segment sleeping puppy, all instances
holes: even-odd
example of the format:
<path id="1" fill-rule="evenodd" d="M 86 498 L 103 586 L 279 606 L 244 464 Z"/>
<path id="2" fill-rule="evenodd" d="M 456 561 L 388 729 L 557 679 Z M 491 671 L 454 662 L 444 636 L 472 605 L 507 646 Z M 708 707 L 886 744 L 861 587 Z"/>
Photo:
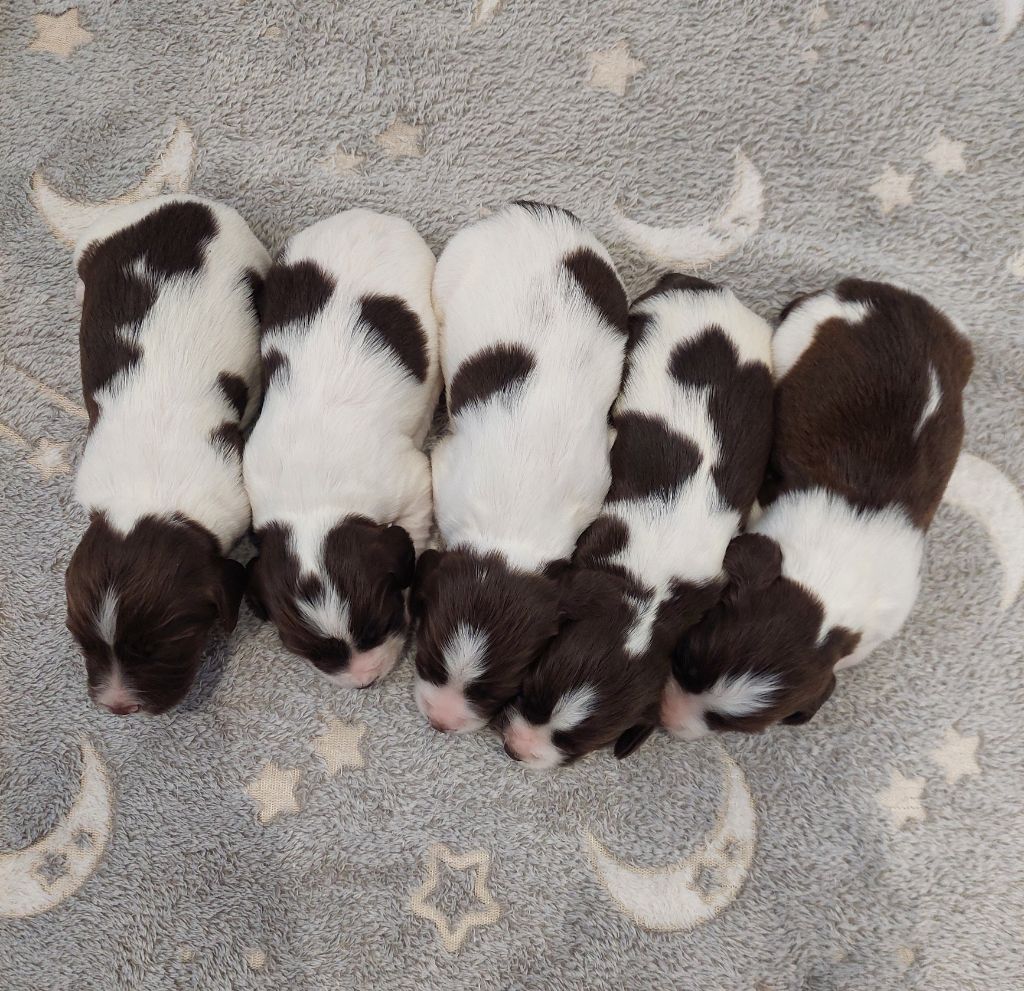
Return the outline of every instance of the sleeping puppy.
<path id="1" fill-rule="evenodd" d="M 90 427 L 76 482 L 76 496 L 91 520 L 66 572 L 67 624 L 85 655 L 90 696 L 114 714 L 162 713 L 183 699 L 194 680 L 207 641 L 216 625 L 233 630 L 244 585 L 244 568 L 225 556 L 249 527 L 250 511 L 241 476 L 242 433 L 259 402 L 258 318 L 252 296 L 271 259 L 234 209 L 191 196 L 160 196 L 112 210 L 83 235 L 74 252 L 82 304 L 80 339 L 82 383 Z"/>
<path id="2" fill-rule="evenodd" d="M 962 393 L 972 369 L 971 347 L 945 316 L 919 297 L 893 286 L 850 279 L 832 289 L 798 299 L 786 309 L 773 341 L 776 390 L 774 440 L 768 476 L 760 498 L 767 508 L 760 521 L 731 544 L 725 560 L 730 582 L 722 603 L 679 644 L 663 709 L 664 724 L 683 738 L 697 738 L 709 729 L 757 732 L 778 721 L 805 724 L 834 691 L 834 671 L 857 663 L 899 630 L 916 601 L 925 533 L 938 507 L 955 464 L 963 436 Z"/>
<path id="3" fill-rule="evenodd" d="M 249 564 L 249 600 L 258 614 L 273 621 L 285 646 L 338 686 L 366 688 L 395 667 L 407 630 L 406 591 L 413 578 L 415 554 L 428 539 L 432 517 L 430 467 L 422 447 L 440 391 L 436 325 L 430 296 L 435 257 L 415 229 L 402 218 L 353 209 L 318 223 L 293 237 L 267 276 L 263 295 L 262 350 L 265 384 L 264 406 L 245 450 L 244 469 L 259 556 Z"/>
<path id="4" fill-rule="evenodd" d="M 626 297 L 606 250 L 571 213 L 532 203 L 514 203 L 458 233 L 438 260 L 434 299 L 442 325 L 441 361 L 446 384 L 450 429 L 433 453 L 435 513 L 445 551 L 427 551 L 421 559 L 412 601 L 419 616 L 416 697 L 419 708 L 438 731 L 469 732 L 489 722 L 519 691 L 523 674 L 558 630 L 560 589 L 548 572 L 567 561 L 580 534 L 596 518 L 610 483 L 608 414 L 620 384 L 627 330 Z"/>
<path id="5" fill-rule="evenodd" d="M 763 478 L 771 444 L 772 382 L 770 367 L 771 328 L 726 290 L 692 277 L 670 274 L 632 305 L 628 370 L 613 420 L 617 433 L 611 455 L 612 483 L 602 514 L 581 539 L 564 584 L 565 623 L 551 647 L 525 679 L 523 690 L 504 732 L 506 753 L 536 768 L 553 767 L 612 743 L 619 758 L 633 752 L 657 725 L 661 694 L 668 678 L 671 652 L 680 635 L 718 601 L 723 588 L 722 565 L 728 543 L 744 524 Z"/>

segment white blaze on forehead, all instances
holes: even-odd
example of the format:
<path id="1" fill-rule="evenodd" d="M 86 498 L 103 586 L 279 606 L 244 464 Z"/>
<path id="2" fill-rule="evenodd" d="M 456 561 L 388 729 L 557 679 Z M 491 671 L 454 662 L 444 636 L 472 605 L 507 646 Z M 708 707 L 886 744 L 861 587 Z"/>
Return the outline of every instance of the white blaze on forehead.
<path id="1" fill-rule="evenodd" d="M 577 727 L 589 716 L 596 706 L 597 698 L 597 692 L 593 686 L 585 684 L 566 692 L 559 700 L 553 709 L 551 717 L 547 725 L 551 732 L 567 732 Z"/>
<path id="2" fill-rule="evenodd" d="M 926 423 L 938 410 L 942 396 L 941 388 L 937 372 L 934 366 L 930 362 L 928 367 L 929 389 L 926 401 L 914 430 L 914 440 L 918 438 Z"/>
<path id="3" fill-rule="evenodd" d="M 118 598 L 116 593 L 112 588 L 108 588 L 104 595 L 94 616 L 94 623 L 96 632 L 99 638 L 109 646 L 113 647 L 115 642 L 118 610 Z"/>
<path id="4" fill-rule="evenodd" d="M 304 620 L 310 628 L 326 637 L 344 641 L 351 640 L 349 606 L 339 596 L 329 578 L 323 581 L 322 591 L 313 599 L 297 599 L 297 607 Z"/>
<path id="5" fill-rule="evenodd" d="M 822 324 L 830 320 L 836 319 L 852 324 L 861 323 L 871 311 L 870 305 L 861 302 L 841 301 L 829 292 L 814 296 L 798 303 L 776 330 L 772 343 L 774 374 L 776 382 L 781 380 L 796 364 L 805 351 L 812 345 Z"/>
<path id="6" fill-rule="evenodd" d="M 753 714 L 768 706 L 779 687 L 778 679 L 772 675 L 760 675 L 750 672 L 742 672 L 738 674 L 724 676 L 717 681 L 704 693 L 700 696 L 704 703 L 705 711 L 713 711 L 730 717 L 741 717 Z"/>
<path id="7" fill-rule="evenodd" d="M 579 726 L 594 710 L 597 700 L 597 691 L 593 686 L 585 684 L 571 690 L 563 695 L 555 705 L 548 723 L 542 726 L 536 726 L 530 723 L 518 712 L 514 712 L 503 734 L 506 746 L 527 766 L 537 769 L 549 769 L 564 763 L 565 755 L 553 741 L 553 734 L 557 732 L 566 733 Z"/>
<path id="8" fill-rule="evenodd" d="M 725 716 L 737 718 L 754 714 L 770 704 L 779 687 L 778 679 L 771 675 L 759 675 L 749 672 L 720 677 L 707 691 L 696 695 L 686 692 L 674 678 L 670 678 L 663 695 L 661 709 L 661 720 L 666 729 L 679 738 L 693 740 L 705 735 L 709 729 L 705 717 L 707 712 L 715 712 Z"/>
<path id="9" fill-rule="evenodd" d="M 488 638 L 486 633 L 467 624 L 460 624 L 445 644 L 443 650 L 443 659 L 448 678 L 447 685 L 461 687 L 483 676 L 488 647 Z"/>

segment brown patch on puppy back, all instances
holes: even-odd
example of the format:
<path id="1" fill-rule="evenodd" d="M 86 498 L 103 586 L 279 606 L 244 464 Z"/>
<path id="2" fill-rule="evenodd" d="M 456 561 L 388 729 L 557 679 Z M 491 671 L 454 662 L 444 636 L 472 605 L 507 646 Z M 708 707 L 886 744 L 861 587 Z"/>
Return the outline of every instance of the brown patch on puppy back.
<path id="1" fill-rule="evenodd" d="M 249 393 L 246 383 L 240 376 L 227 372 L 222 372 L 218 375 L 217 384 L 222 394 L 236 414 L 240 421 L 243 417 L 248 404 Z"/>
<path id="2" fill-rule="evenodd" d="M 714 292 L 719 291 L 719 286 L 695 276 L 674 272 L 669 272 L 662 275 L 654 285 L 635 299 L 632 304 L 633 308 L 651 298 L 676 291 L 689 292 Z"/>
<path id="3" fill-rule="evenodd" d="M 770 468 L 770 497 L 820 486 L 836 492 L 858 507 L 876 510 L 892 504 L 902 505 L 915 525 L 926 530 L 935 514 L 959 453 L 964 430 L 962 392 L 972 370 L 971 346 L 942 313 L 919 296 L 885 284 L 845 279 L 834 290 L 838 300 L 867 304 L 867 317 L 852 325 L 837 319 L 829 321 L 828 333 L 820 332 L 776 389 L 775 436 Z M 935 412 L 921 423 L 928 399 L 932 369 L 942 394 Z"/>
<path id="4" fill-rule="evenodd" d="M 289 369 L 288 359 L 279 349 L 271 347 L 262 354 L 263 387 L 265 391 L 276 382 L 280 383 L 286 381 Z"/>
<path id="5" fill-rule="evenodd" d="M 510 202 L 516 206 L 533 213 L 539 217 L 547 219 L 552 215 L 559 215 L 568 219 L 577 226 L 582 225 L 577 215 L 567 209 L 527 199 L 518 199 Z"/>
<path id="6" fill-rule="evenodd" d="M 235 456 L 240 460 L 243 454 L 244 442 L 241 431 L 237 423 L 225 422 L 212 431 L 210 437 L 211 442 L 229 456 Z"/>
<path id="7" fill-rule="evenodd" d="M 531 351 L 521 344 L 509 344 L 499 343 L 483 349 L 464 361 L 456 371 L 448 391 L 449 413 L 453 418 L 469 406 L 486 403 L 498 395 L 507 401 L 524 385 L 535 366 L 535 358 Z"/>
<path id="8" fill-rule="evenodd" d="M 771 448 L 772 430 L 773 384 L 769 367 L 759 362 L 741 363 L 735 346 L 720 326 L 710 325 L 697 336 L 677 345 L 670 356 L 668 371 L 679 385 L 688 388 L 708 388 L 708 413 L 718 437 L 720 449 L 712 474 L 723 501 L 746 518 L 763 479 Z"/>
<path id="9" fill-rule="evenodd" d="M 407 372 L 420 382 L 425 382 L 428 369 L 427 338 L 418 317 L 399 297 L 378 295 L 366 295 L 360 301 L 360 318 L 380 344 L 391 352 Z"/>
<path id="10" fill-rule="evenodd" d="M 661 418 L 636 412 L 629 412 L 615 416 L 614 422 L 617 432 L 611 452 L 612 483 L 607 498 L 611 502 L 627 500 L 654 498 L 665 500 L 672 498 L 679 489 L 699 468 L 702 458 L 699 448 L 691 439 L 671 430 Z"/>
<path id="11" fill-rule="evenodd" d="M 326 307 L 335 289 L 334 279 L 312 260 L 302 260 L 291 264 L 277 263 L 270 268 L 264 280 L 262 295 L 262 316 L 261 333 L 265 334 L 274 330 L 311 321 Z"/>
<path id="12" fill-rule="evenodd" d="M 629 532 L 627 524 L 620 519 L 609 515 L 601 515 L 586 529 L 578 540 L 573 560 L 583 566 L 596 566 L 621 553 L 628 546 Z"/>
<path id="13" fill-rule="evenodd" d="M 83 393 L 91 430 L 100 414 L 96 394 L 139 362 L 145 342 L 136 338 L 141 325 L 156 300 L 161 283 L 167 279 L 199 273 L 204 260 L 206 244 L 217 234 L 217 223 L 210 209 L 204 204 L 187 202 L 165 204 L 131 225 L 85 247 L 76 267 L 85 287 L 79 338 Z"/>
<path id="14" fill-rule="evenodd" d="M 567 272 L 607 324 L 624 336 L 628 337 L 628 304 L 623 287 L 612 267 L 602 258 L 589 248 L 579 248 L 566 257 L 563 264 Z"/>

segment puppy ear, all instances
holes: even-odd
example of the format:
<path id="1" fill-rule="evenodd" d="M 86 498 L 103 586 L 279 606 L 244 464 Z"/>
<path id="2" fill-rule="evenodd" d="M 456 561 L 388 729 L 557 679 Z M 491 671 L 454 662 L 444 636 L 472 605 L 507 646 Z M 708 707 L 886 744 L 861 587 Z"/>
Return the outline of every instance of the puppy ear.
<path id="1" fill-rule="evenodd" d="M 232 633 L 237 625 L 240 606 L 247 582 L 246 568 L 238 562 L 231 559 L 223 559 L 222 564 L 222 578 L 218 600 L 218 609 L 220 621 L 227 633 Z"/>
<path id="2" fill-rule="evenodd" d="M 247 563 L 246 570 L 246 584 L 245 597 L 250 609 L 256 617 L 262 621 L 268 621 L 269 615 L 263 595 L 261 572 L 261 558 L 257 555 Z"/>
<path id="3" fill-rule="evenodd" d="M 432 549 L 428 549 L 421 554 L 415 566 L 415 571 L 411 587 L 409 602 L 410 611 L 415 618 L 419 618 L 423 611 L 426 597 L 430 594 L 435 575 L 442 561 L 442 552 Z"/>
<path id="4" fill-rule="evenodd" d="M 614 756 L 618 759 L 624 759 L 636 751 L 649 737 L 653 732 L 656 726 L 648 724 L 640 724 L 627 729 L 617 740 L 614 746 Z"/>
<path id="5" fill-rule="evenodd" d="M 400 588 L 407 588 L 412 584 L 416 565 L 415 550 L 412 540 L 404 528 L 396 524 L 385 526 L 381 533 L 381 538 L 387 558 L 389 571 L 395 578 Z"/>
<path id="6" fill-rule="evenodd" d="M 782 719 L 782 723 L 786 725 L 803 725 L 810 721 L 822 706 L 832 695 L 836 686 L 836 679 L 833 675 L 826 687 L 819 695 L 808 704 L 804 705 L 797 711 Z"/>
<path id="7" fill-rule="evenodd" d="M 819 656 L 830 667 L 834 667 L 839 661 L 853 653 L 861 641 L 861 635 L 841 626 L 831 628 L 818 650 Z"/>
<path id="8" fill-rule="evenodd" d="M 727 547 L 723 566 L 728 578 L 727 595 L 733 598 L 740 594 L 765 588 L 781 576 L 782 562 L 781 547 L 774 541 L 757 533 L 745 533 L 733 539 Z"/>

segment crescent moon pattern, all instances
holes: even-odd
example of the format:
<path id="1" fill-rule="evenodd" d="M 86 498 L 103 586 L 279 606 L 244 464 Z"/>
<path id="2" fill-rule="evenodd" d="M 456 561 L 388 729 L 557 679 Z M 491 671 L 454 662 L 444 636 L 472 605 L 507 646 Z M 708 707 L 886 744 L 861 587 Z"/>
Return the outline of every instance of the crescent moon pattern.
<path id="1" fill-rule="evenodd" d="M 961 453 L 945 494 L 944 501 L 970 515 L 983 525 L 989 534 L 1004 571 L 999 607 L 1004 612 L 1015 601 L 1024 583 L 1024 499 L 1014 483 L 990 463 L 965 451 Z"/>
<path id="2" fill-rule="evenodd" d="M 30 199 L 34 207 L 46 222 L 57 239 L 68 246 L 73 246 L 81 234 L 106 210 L 164 192 L 185 192 L 189 187 L 195 168 L 197 149 L 195 137 L 190 127 L 184 121 L 178 121 L 170 138 L 155 164 L 150 167 L 137 185 L 119 196 L 100 202 L 78 201 L 65 196 L 55 190 L 38 170 L 31 177 Z"/>
<path id="3" fill-rule="evenodd" d="M 669 267 L 703 265 L 722 260 L 737 250 L 759 229 L 763 216 L 763 185 L 760 173 L 741 148 L 736 148 L 732 189 L 726 206 L 717 218 L 701 223 L 686 226 L 661 228 L 634 221 L 617 210 L 616 219 L 625 236 L 637 247 L 651 258 Z"/>
<path id="4" fill-rule="evenodd" d="M 474 5 L 471 24 L 473 28 L 479 27 L 491 20 L 499 13 L 504 6 L 506 0 L 476 0 Z"/>
<path id="5" fill-rule="evenodd" d="M 106 770 L 96 751 L 89 742 L 82 740 L 80 744 L 83 763 L 81 785 L 74 803 L 54 830 L 28 847 L 15 852 L 0 853 L 0 917 L 17 918 L 32 916 L 51 910 L 75 893 L 93 873 L 107 845 L 112 827 L 112 791 Z"/>
<path id="6" fill-rule="evenodd" d="M 658 931 L 688 931 L 714 918 L 734 901 L 749 871 L 756 843 L 756 820 L 753 802 L 743 772 L 731 758 L 723 754 L 725 800 L 714 829 L 702 847 L 682 861 L 661 869 L 642 868 L 616 859 L 589 829 L 584 831 L 583 844 L 588 859 L 604 888 L 622 911 L 642 928 Z"/>

